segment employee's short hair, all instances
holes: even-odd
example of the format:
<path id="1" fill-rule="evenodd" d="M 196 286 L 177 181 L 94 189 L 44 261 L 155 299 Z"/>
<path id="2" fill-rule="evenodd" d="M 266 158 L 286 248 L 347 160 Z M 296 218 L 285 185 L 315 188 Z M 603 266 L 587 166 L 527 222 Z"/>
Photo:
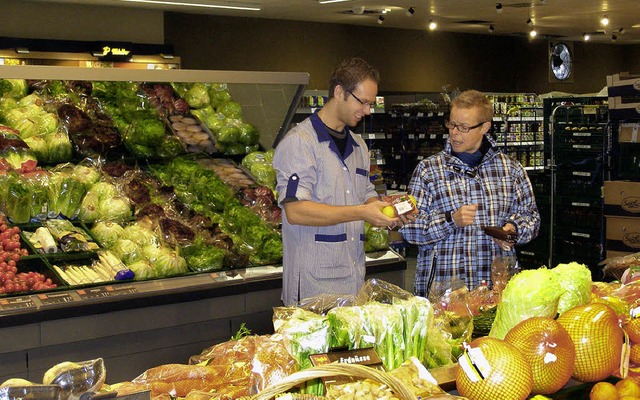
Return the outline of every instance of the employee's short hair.
<path id="1" fill-rule="evenodd" d="M 339 85 L 345 90 L 345 99 L 348 94 L 346 93 L 353 91 L 359 83 L 367 79 L 374 81 L 377 85 L 379 82 L 379 73 L 377 69 L 373 67 L 361 58 L 354 57 L 354 58 L 345 59 L 336 67 L 332 74 L 329 84 L 329 96 L 330 98 L 334 97 L 334 91 L 336 86 Z"/>
<path id="2" fill-rule="evenodd" d="M 463 108 L 467 108 L 479 107 L 483 113 L 481 113 L 483 121 L 492 121 L 494 112 L 493 111 L 493 105 L 486 95 L 479 91 L 475 90 L 468 90 L 462 92 L 452 100 L 451 105 L 452 110 L 454 107 Z"/>

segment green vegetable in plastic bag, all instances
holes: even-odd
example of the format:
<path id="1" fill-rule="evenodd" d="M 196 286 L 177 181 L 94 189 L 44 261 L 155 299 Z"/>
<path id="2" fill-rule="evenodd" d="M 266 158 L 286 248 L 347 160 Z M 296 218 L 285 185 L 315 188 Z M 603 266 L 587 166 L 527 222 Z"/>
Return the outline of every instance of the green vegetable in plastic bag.
<path id="1" fill-rule="evenodd" d="M 592 284 L 591 273 L 586 265 L 575 262 L 565 264 L 559 264 L 554 268 L 550 270 L 558 276 L 558 281 L 562 289 L 562 293 L 559 300 L 558 309 L 558 313 L 561 314 L 574 307 L 588 303 L 591 299 L 591 290 Z"/>
<path id="2" fill-rule="evenodd" d="M 556 274 L 545 267 L 531 270 L 525 270 L 513 276 L 507 284 L 502 294 L 501 302 L 497 306 L 496 316 L 489 336 L 501 339 L 505 337 L 509 330 L 523 320 L 536 316 L 555 317 L 558 309 L 559 300 L 562 293 L 562 289 Z"/>

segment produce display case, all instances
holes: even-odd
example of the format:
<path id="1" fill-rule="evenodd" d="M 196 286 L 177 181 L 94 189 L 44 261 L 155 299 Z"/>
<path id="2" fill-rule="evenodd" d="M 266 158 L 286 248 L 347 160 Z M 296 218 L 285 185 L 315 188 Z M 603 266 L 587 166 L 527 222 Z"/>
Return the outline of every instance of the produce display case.
<path id="1" fill-rule="evenodd" d="M 79 254 L 68 257 L 42 255 L 25 257 L 19 265 L 46 272 L 59 286 L 52 290 L 20 293 L 0 296 L 0 327 L 6 339 L 0 347 L 0 377 L 21 376 L 36 381 L 52 359 L 88 359 L 99 353 L 107 362 L 119 365 L 118 375 L 123 379 L 148 366 L 190 355 L 207 343 L 229 337 L 241 322 L 249 321 L 249 328 L 258 333 L 271 331 L 271 308 L 280 304 L 282 266 L 273 264 L 203 273 L 192 273 L 167 278 L 139 281 L 112 282 L 83 286 L 69 286 L 49 267 L 54 263 L 69 263 L 89 260 Z M 286 131 L 309 77 L 304 73 L 162 70 L 104 69 L 39 66 L 0 66 L 0 77 L 6 79 L 135 82 L 225 82 L 235 100 L 242 105 L 244 118 L 260 131 L 260 147 L 267 149 Z M 381 278 L 400 286 L 404 285 L 405 259 L 390 249 L 386 252 L 367 255 L 367 276 Z M 26 223 L 22 230 L 30 231 Z M 28 248 L 23 236 L 22 245 Z"/>

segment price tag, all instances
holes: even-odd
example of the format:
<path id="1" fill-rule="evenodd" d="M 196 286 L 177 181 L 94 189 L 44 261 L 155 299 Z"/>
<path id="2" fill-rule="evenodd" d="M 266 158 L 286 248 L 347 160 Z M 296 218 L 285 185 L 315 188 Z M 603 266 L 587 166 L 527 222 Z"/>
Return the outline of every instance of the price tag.
<path id="1" fill-rule="evenodd" d="M 425 134 L 419 134 L 418 137 L 420 139 L 424 139 L 425 138 Z"/>
<path id="2" fill-rule="evenodd" d="M 374 139 L 376 138 L 375 134 L 368 134 L 368 139 Z"/>
<path id="3" fill-rule="evenodd" d="M 573 145 L 573 148 L 578 149 L 591 149 L 591 145 Z"/>
<path id="4" fill-rule="evenodd" d="M 422 156 L 418 156 L 417 159 L 419 161 L 423 160 L 425 158 Z"/>
<path id="5" fill-rule="evenodd" d="M 425 115 L 421 112 L 418 112 L 417 115 L 418 118 L 422 117 Z"/>
<path id="6" fill-rule="evenodd" d="M 585 238 L 591 238 L 591 235 L 586 233 L 576 232 L 572 232 L 572 236 L 580 237 Z"/>
<path id="7" fill-rule="evenodd" d="M 589 132 L 574 132 L 573 135 L 575 137 L 589 137 L 593 135 Z"/>
<path id="8" fill-rule="evenodd" d="M 97 288 L 79 289 L 76 292 L 83 300 L 101 298 L 109 297 L 112 293 L 105 287 L 95 287 Z"/>
<path id="9" fill-rule="evenodd" d="M 406 117 L 410 117 L 410 113 L 404 113 L 403 116 Z"/>
<path id="10" fill-rule="evenodd" d="M 436 139 L 437 135 L 435 134 L 430 134 L 430 139 Z"/>
<path id="11" fill-rule="evenodd" d="M 449 135 L 450 134 L 447 133 L 443 134 L 443 138 L 446 139 L 450 138 L 449 137 Z"/>
<path id="12" fill-rule="evenodd" d="M 415 137 L 415 135 L 413 134 L 408 134 L 408 138 L 410 139 L 414 139 Z"/>
<path id="13" fill-rule="evenodd" d="M 443 112 L 439 112 L 438 115 L 439 116 L 444 116 L 444 113 Z"/>
<path id="14" fill-rule="evenodd" d="M 0 309 L 5 310 L 19 310 L 31 308 L 36 308 L 35 304 L 32 298 L 28 296 L 24 296 L 20 297 L 16 297 L 10 298 L 0 299 Z"/>
<path id="15" fill-rule="evenodd" d="M 534 252 L 526 251 L 521 251 L 521 254 L 524 255 L 531 256 L 535 256 L 535 253 Z"/>
<path id="16" fill-rule="evenodd" d="M 129 294 L 138 293 L 138 289 L 132 285 L 116 285 L 112 286 L 108 286 L 106 287 L 109 292 L 110 292 L 112 296 L 115 295 L 122 295 Z"/>
<path id="17" fill-rule="evenodd" d="M 428 117 L 432 117 L 434 115 L 431 111 L 429 114 L 428 112 Z"/>
<path id="18" fill-rule="evenodd" d="M 401 155 L 396 155 L 395 158 L 397 160 L 401 160 Z"/>
<path id="19" fill-rule="evenodd" d="M 571 204 L 572 206 L 581 207 L 590 207 L 590 204 L 588 203 L 572 202 Z"/>
<path id="20" fill-rule="evenodd" d="M 575 176 L 590 177 L 591 175 L 591 173 L 590 172 L 574 171 L 571 173 Z"/>
<path id="21" fill-rule="evenodd" d="M 37 296 L 40 301 L 43 305 L 61 304 L 73 302 L 74 300 L 70 293 L 52 293 L 50 294 L 40 294 Z"/>

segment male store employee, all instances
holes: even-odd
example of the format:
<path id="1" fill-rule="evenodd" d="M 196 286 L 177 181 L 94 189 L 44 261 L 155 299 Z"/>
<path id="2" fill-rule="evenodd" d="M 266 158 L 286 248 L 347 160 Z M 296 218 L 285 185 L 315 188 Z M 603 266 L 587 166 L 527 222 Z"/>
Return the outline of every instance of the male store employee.
<path id="1" fill-rule="evenodd" d="M 389 204 L 380 200 L 369 178 L 370 158 L 366 143 L 360 136 L 350 131 L 375 105 L 379 79 L 378 71 L 361 58 L 350 58 L 340 63 L 333 72 L 329 84 L 329 99 L 321 109 L 290 130 L 276 147 L 273 164 L 277 172 L 278 201 L 283 210 L 282 234 L 283 242 L 283 280 L 282 301 L 287 306 L 294 305 L 303 299 L 322 294 L 353 295 L 362 287 L 365 278 L 364 220 L 377 227 L 396 227 L 408 221 L 407 217 L 389 218 L 380 211 Z"/>

